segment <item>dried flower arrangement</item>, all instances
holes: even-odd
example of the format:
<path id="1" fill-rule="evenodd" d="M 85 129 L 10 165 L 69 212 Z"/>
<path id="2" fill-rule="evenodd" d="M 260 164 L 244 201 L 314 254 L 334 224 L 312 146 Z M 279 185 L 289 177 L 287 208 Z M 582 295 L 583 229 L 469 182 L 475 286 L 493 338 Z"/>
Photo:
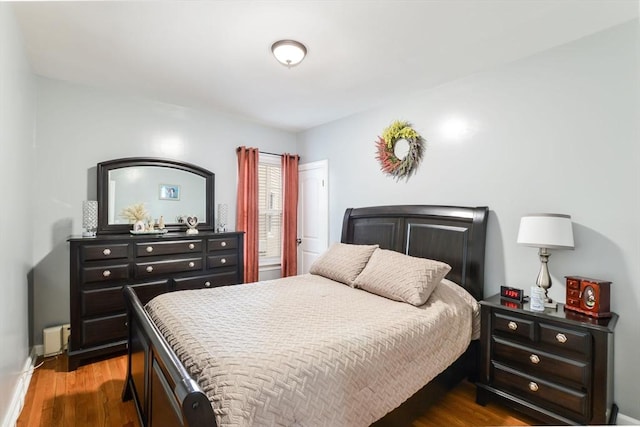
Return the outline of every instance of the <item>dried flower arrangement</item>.
<path id="1" fill-rule="evenodd" d="M 120 216 L 129 220 L 130 221 L 144 221 L 149 215 L 145 207 L 144 208 L 144 203 L 137 203 L 123 209 Z"/>

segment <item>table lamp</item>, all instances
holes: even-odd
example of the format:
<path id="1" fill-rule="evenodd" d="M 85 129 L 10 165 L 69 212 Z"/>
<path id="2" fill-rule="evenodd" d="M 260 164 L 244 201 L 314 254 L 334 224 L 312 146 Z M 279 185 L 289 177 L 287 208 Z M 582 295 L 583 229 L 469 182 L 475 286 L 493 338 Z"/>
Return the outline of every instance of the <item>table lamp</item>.
<path id="1" fill-rule="evenodd" d="M 574 249 L 574 242 L 572 228 L 571 215 L 543 213 L 539 214 L 530 214 L 522 217 L 520 223 L 517 242 L 522 245 L 539 248 L 539 256 L 541 264 L 540 270 L 536 281 L 536 285 L 542 288 L 545 294 L 545 307 L 555 308 L 556 304 L 548 297 L 548 291 L 552 284 L 551 276 L 548 269 L 549 249 Z"/>

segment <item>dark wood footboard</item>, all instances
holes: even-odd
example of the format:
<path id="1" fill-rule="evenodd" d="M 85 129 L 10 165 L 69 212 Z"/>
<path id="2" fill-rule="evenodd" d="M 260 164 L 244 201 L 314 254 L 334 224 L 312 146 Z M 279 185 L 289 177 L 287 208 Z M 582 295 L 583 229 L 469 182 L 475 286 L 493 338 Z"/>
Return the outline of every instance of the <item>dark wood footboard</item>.
<path id="1" fill-rule="evenodd" d="M 171 427 L 175 426 L 204 427 L 213 427 L 217 425 L 212 407 L 207 397 L 191 377 L 157 330 L 138 299 L 133 288 L 128 286 L 123 289 L 127 305 L 128 331 L 128 364 L 127 375 L 122 397 L 124 401 L 134 399 L 140 422 L 143 427 Z"/>

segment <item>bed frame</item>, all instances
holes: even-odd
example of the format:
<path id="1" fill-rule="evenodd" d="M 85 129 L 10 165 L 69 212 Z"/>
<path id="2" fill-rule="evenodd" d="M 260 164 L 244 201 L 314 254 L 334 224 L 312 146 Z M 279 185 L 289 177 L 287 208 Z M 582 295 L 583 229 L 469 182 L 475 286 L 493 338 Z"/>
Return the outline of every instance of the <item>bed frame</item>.
<path id="1" fill-rule="evenodd" d="M 483 298 L 484 260 L 488 207 L 468 207 L 404 205 L 347 209 L 344 217 L 341 242 L 357 244 L 379 244 L 381 248 L 393 250 L 413 256 L 442 260 L 453 268 L 446 277 L 465 288 L 477 299 Z M 132 288 L 127 286 L 124 291 L 128 312 L 128 370 L 122 399 L 134 401 L 141 425 L 151 427 L 168 426 L 211 427 L 217 425 L 212 407 L 207 397 L 192 378 L 155 327 Z M 375 423 L 375 427 L 407 425 L 433 401 L 464 378 L 475 373 L 477 362 L 477 341 L 472 343 L 464 354 L 446 370 L 398 408 Z"/>

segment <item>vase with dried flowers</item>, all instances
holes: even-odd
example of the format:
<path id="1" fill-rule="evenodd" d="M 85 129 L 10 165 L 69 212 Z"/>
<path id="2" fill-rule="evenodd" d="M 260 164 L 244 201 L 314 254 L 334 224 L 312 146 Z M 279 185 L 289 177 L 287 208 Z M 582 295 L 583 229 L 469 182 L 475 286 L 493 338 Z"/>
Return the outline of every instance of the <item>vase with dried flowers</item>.
<path id="1" fill-rule="evenodd" d="M 144 203 L 137 203 L 123 209 L 120 216 L 127 219 L 133 223 L 133 231 L 138 232 L 145 231 L 145 220 L 148 216 L 148 212 L 144 206 Z"/>

